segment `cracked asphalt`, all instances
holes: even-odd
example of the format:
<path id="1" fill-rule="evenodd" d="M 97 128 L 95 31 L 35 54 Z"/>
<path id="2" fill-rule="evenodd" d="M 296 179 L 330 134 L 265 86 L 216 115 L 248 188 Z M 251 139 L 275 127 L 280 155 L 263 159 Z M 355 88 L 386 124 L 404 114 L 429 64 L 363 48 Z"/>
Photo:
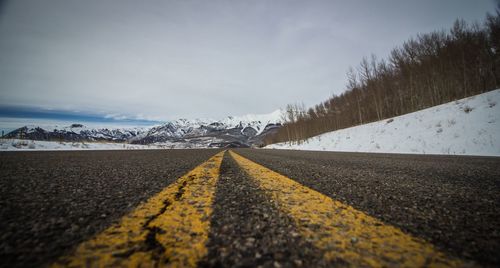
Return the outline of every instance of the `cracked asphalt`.
<path id="1" fill-rule="evenodd" d="M 220 150 L 201 150 L 88 151 L 30 152 L 4 152 L 0 154 L 0 267 L 38 267 L 49 263 L 72 249 L 78 244 L 104 229 L 137 206 L 213 155 Z"/>
<path id="2" fill-rule="evenodd" d="M 268 150 L 236 149 L 237 153 L 319 192 L 379 219 L 417 237 L 426 239 L 448 254 L 473 261 L 480 265 L 495 267 L 500 266 L 500 158 L 398 155 Z M 160 191 L 190 170 L 208 159 L 221 150 L 150 150 L 140 151 L 0 152 L 0 267 L 38 267 L 47 265 L 73 249 L 79 244 L 113 224 L 139 204 Z M 204 267 L 308 267 L 328 266 L 310 244 L 299 236 L 292 220 L 278 208 L 236 164 L 226 153 L 222 164 L 215 194 L 207 247 L 208 253 L 198 265 Z"/>

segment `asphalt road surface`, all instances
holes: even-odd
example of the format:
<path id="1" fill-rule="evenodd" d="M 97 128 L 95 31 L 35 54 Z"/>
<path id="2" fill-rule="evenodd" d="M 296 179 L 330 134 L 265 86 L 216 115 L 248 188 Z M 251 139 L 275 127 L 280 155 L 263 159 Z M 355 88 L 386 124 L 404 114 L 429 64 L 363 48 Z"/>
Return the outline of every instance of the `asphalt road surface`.
<path id="1" fill-rule="evenodd" d="M 6 152 L 0 154 L 0 265 L 5 267 L 22 266 L 36 267 L 50 262 L 79 243 L 100 231 L 144 201 L 217 152 L 213 150 L 148 150 L 146 151 L 79 151 L 57 152 Z"/>
<path id="2" fill-rule="evenodd" d="M 109 258 L 152 261 L 160 266 L 174 263 L 207 267 L 255 267 L 317 267 L 364 265 L 382 262 L 388 266 L 397 267 L 399 263 L 392 260 L 376 258 L 373 252 L 364 252 L 363 244 L 372 242 L 366 236 L 352 231 L 364 227 L 367 221 L 374 223 L 367 227 L 396 232 L 403 249 L 439 252 L 449 266 L 500 266 L 500 158 L 367 154 L 238 149 L 233 151 L 244 158 L 225 153 L 219 160 L 212 157 L 222 150 L 83 151 L 75 152 L 0 152 L 0 267 L 40 267 L 57 263 L 63 266 L 79 256 L 84 249 L 99 249 L 95 241 L 115 241 L 119 229 L 128 234 L 135 229 L 142 244 L 134 244 L 134 249 L 119 254 L 111 252 Z M 337 205 L 354 216 L 350 223 L 332 213 L 326 218 L 316 217 L 322 207 L 294 209 L 314 201 L 314 197 L 320 197 L 322 203 Z M 180 235 L 173 240 L 168 237 L 172 232 L 186 233 L 194 252 L 172 251 L 185 236 Z M 342 234 L 324 234 L 331 217 Z M 245 157 L 264 168 L 254 174 L 247 170 L 259 166 L 242 162 Z M 284 176 L 272 180 L 276 183 L 266 186 L 266 180 L 280 175 L 265 172 L 264 167 Z M 349 241 L 339 248 L 324 241 L 341 243 L 344 233 Z M 109 250 L 86 259 L 97 260 L 107 254 Z M 421 260 L 409 254 L 405 263 Z M 186 227 L 166 228 L 184 223 Z M 134 227 L 134 221 L 141 222 L 140 227 Z M 283 193 L 270 187 L 284 188 Z M 366 257 L 368 262 L 355 262 Z M 384 243 L 393 243 L 386 236 Z M 197 210 L 190 214 L 191 206 Z M 151 251 L 154 258 L 147 257 Z M 194 168 L 203 163 L 203 168 Z"/>
<path id="3" fill-rule="evenodd" d="M 469 258 L 483 264 L 500 266 L 500 158 L 439 156 L 316 152 L 304 151 L 258 150 L 237 150 L 243 155 L 273 170 L 289 177 L 336 200 L 346 203 L 379 219 L 432 242 L 439 247 L 458 256 Z"/>

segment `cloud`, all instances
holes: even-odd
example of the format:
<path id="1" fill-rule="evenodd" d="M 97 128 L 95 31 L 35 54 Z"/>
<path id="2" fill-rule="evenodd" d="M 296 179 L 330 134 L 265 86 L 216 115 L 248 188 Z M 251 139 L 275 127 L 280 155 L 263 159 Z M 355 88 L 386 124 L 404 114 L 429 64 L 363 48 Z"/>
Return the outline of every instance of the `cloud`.
<path id="1" fill-rule="evenodd" d="M 393 47 L 412 35 L 449 26 L 457 16 L 468 20 L 481 19 L 489 9 L 493 10 L 494 3 L 487 1 L 385 1 L 379 2 L 305 1 L 152 1 L 83 1 L 51 0 L 43 1 L 9 1 L 0 10 L 0 105 L 21 105 L 66 110 L 77 110 L 121 117 L 153 118 L 167 120 L 179 117 L 220 117 L 231 114 L 262 113 L 270 112 L 289 103 L 301 101 L 310 106 L 344 89 L 345 72 L 350 65 L 355 65 L 364 56 L 373 52 L 382 57 Z"/>

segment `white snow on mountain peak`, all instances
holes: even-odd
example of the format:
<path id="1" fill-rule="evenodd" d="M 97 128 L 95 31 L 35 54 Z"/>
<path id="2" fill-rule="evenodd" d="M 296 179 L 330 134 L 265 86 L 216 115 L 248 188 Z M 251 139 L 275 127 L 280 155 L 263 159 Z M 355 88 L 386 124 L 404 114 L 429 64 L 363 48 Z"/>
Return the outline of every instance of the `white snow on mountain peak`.
<path id="1" fill-rule="evenodd" d="M 157 129 L 170 125 L 177 129 L 181 129 L 185 131 L 192 131 L 195 129 L 199 129 L 203 126 L 213 129 L 243 128 L 248 127 L 254 128 L 257 132 L 256 136 L 263 131 L 268 124 L 275 124 L 282 123 L 282 110 L 279 109 L 267 114 L 250 114 L 239 116 L 228 116 L 222 119 L 211 119 L 205 118 L 185 119 L 185 118 L 174 120 L 154 127 Z M 186 133 L 177 133 L 181 135 Z"/>
<path id="2" fill-rule="evenodd" d="M 261 143 L 261 134 L 265 135 L 281 124 L 281 111 L 278 110 L 268 114 L 252 114 L 240 116 L 229 116 L 219 120 L 207 119 L 189 119 L 183 118 L 148 127 L 125 127 L 94 125 L 88 126 L 78 122 L 70 123 L 66 122 L 59 124 L 29 125 L 19 128 L 7 134 L 8 139 L 28 139 L 40 141 L 54 141 L 83 142 L 87 141 L 118 142 L 140 144 L 158 144 L 178 148 L 208 147 L 212 146 L 249 146 L 254 143 Z M 24 146 L 17 146 L 15 141 L 11 147 L 21 148 Z"/>
<path id="3" fill-rule="evenodd" d="M 252 127 L 259 133 L 269 124 L 276 124 L 282 122 L 281 117 L 282 110 L 277 110 L 268 114 L 250 114 L 239 116 L 228 116 L 220 120 L 205 118 L 200 118 L 190 119 L 182 118 L 155 125 L 156 126 L 140 127 L 131 127 L 133 126 L 120 127 L 88 126 L 84 124 L 76 123 L 69 125 L 56 124 L 42 125 L 26 125 L 27 132 L 32 132 L 39 128 L 49 132 L 50 131 L 62 131 L 78 133 L 87 132 L 97 133 L 100 132 L 111 132 L 134 133 L 140 134 L 170 126 L 171 129 L 179 129 L 179 135 L 185 134 L 190 128 L 195 129 L 204 126 L 210 126 L 213 128 L 219 128 L 223 129 L 239 127 Z"/>
<path id="4" fill-rule="evenodd" d="M 273 124 L 282 123 L 282 110 L 277 110 L 273 112 L 268 114 L 249 114 L 241 116 L 229 116 L 218 122 L 220 122 L 228 126 L 235 127 L 240 125 L 243 127 L 252 127 L 257 130 L 257 135 L 261 133 L 268 124 Z"/>

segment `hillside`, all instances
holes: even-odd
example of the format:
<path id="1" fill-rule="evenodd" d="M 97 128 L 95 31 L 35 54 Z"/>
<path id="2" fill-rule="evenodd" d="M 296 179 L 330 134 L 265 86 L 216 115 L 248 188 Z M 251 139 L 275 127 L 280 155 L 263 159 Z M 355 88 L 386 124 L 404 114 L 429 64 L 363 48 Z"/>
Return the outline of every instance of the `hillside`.
<path id="1" fill-rule="evenodd" d="M 295 141 L 299 142 L 318 135 L 337 130 L 388 119 L 490 91 L 500 87 L 500 11 L 493 15 L 488 14 L 483 24 L 469 24 L 462 20 L 456 20 L 450 29 L 418 34 L 392 49 L 387 57 L 377 57 L 374 53 L 369 57 L 363 57 L 359 65 L 348 69 L 345 89 L 338 95 L 334 94 L 326 100 L 308 108 L 297 103 L 287 105 L 285 110 L 286 120 L 283 127 L 278 130 L 276 134 L 266 138 L 265 144 Z"/>
<path id="2" fill-rule="evenodd" d="M 327 133 L 313 137 L 300 144 L 282 143 L 269 145 L 265 148 L 307 150 L 336 151 L 363 152 L 394 153 L 438 154 L 500 156 L 500 88 L 486 93 L 436 106 L 409 114 Z"/>

